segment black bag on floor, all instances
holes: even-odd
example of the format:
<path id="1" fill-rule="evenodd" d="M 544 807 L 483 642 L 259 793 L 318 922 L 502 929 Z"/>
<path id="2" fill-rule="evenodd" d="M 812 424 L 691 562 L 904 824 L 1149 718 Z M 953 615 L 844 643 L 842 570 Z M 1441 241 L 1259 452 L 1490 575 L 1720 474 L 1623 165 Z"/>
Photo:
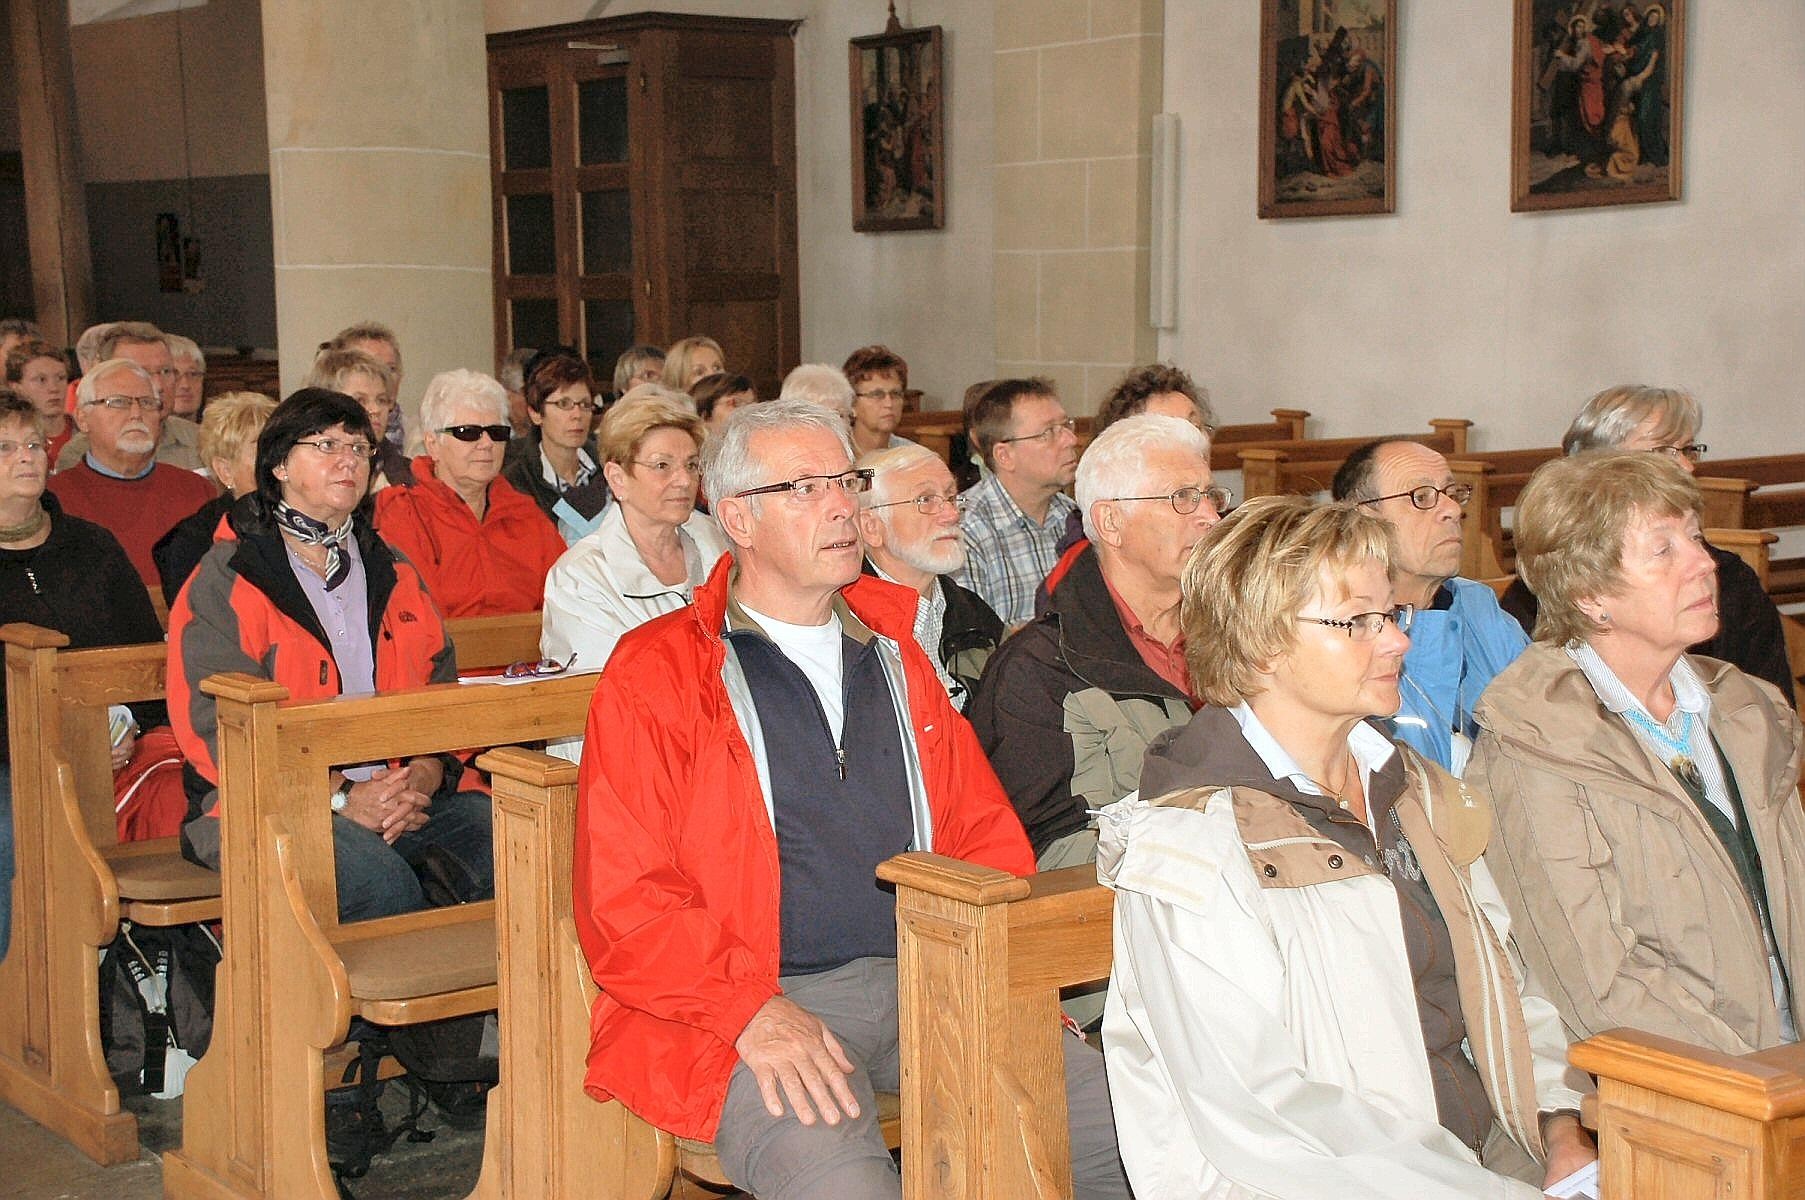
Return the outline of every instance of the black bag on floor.
<path id="1" fill-rule="evenodd" d="M 205 1053 L 212 1031 L 216 968 L 221 960 L 220 943 L 203 923 L 157 928 L 123 921 L 116 939 L 100 955 L 99 998 L 102 1042 L 109 1072 L 122 1094 L 153 1094 L 167 1099 L 181 1094 L 186 1069 Z"/>
<path id="2" fill-rule="evenodd" d="M 406 1069 L 408 1083 L 423 1093 L 447 1124 L 459 1129 L 482 1129 L 488 1092 L 499 1080 L 499 1065 L 493 1014 L 475 1014 L 433 1022 L 385 1029 L 390 1054 Z"/>

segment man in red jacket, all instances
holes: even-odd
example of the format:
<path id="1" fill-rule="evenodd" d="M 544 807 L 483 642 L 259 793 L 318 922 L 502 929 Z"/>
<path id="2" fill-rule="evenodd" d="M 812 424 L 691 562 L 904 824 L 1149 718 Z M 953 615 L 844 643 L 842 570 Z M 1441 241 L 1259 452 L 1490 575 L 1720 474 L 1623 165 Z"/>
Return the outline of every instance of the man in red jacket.
<path id="1" fill-rule="evenodd" d="M 876 864 L 905 849 L 930 850 L 1023 874 L 1035 863 L 1013 808 L 913 636 L 914 592 L 860 573 L 863 554 L 853 517 L 870 474 L 853 470 L 844 421 L 813 404 L 779 401 L 738 411 L 710 447 L 703 478 L 732 550 L 688 606 L 644 625 L 621 640 L 594 694 L 582 766 L 574 870 L 576 924 L 600 994 L 593 1014 L 588 1089 L 599 1098 L 618 1097 L 644 1119 L 682 1136 L 711 1139 L 733 1184 L 763 1199 L 901 1197 L 900 1181 L 879 1132 L 874 1091 L 899 1087 L 894 898 L 874 880 Z M 1066 1057 L 1074 1173 L 1079 1197 L 1127 1196 L 1099 1054 L 1071 1038 Z"/>

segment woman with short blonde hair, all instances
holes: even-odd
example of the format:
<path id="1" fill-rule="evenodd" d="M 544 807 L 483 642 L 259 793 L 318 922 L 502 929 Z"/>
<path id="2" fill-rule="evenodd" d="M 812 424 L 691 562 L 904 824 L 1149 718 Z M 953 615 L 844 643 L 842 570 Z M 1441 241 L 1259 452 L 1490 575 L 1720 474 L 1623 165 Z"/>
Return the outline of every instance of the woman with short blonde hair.
<path id="1" fill-rule="evenodd" d="M 725 369 L 724 353 L 719 343 L 710 337 L 698 335 L 681 339 L 668 349 L 663 366 L 663 386 L 684 392 L 697 380 Z"/>
<path id="2" fill-rule="evenodd" d="M 696 510 L 705 426 L 684 398 L 635 390 L 604 414 L 598 438 L 604 473 L 615 498 L 595 530 L 575 543 L 554 566 L 546 582 L 542 643 L 542 655 L 563 662 L 575 656 L 574 670 L 601 671 L 623 634 L 658 615 L 683 606 L 728 548 L 713 518 Z M 551 751 L 577 761 L 583 744 L 580 738 L 552 745 Z"/>
<path id="3" fill-rule="evenodd" d="M 1301 496 L 1253 499 L 1208 531 L 1185 565 L 1181 617 L 1194 689 L 1207 702 L 1190 721 L 1150 744 L 1138 790 L 1099 815 L 1098 878 L 1115 891 L 1115 956 L 1102 1033 L 1122 1158 L 1137 1194 L 1222 1200 L 1257 1195 L 1455 1200 L 1469 1195 L 1531 1200 L 1596 1156 L 1577 1119 L 1583 1076 L 1565 1071 L 1566 1042 L 1553 1006 L 1523 986 L 1509 949 L 1509 925 L 1480 855 L 1490 831 L 1488 807 L 1451 776 L 1369 721 L 1395 712 L 1412 609 L 1395 605 L 1390 577 L 1395 540 L 1389 523 L 1350 503 L 1315 506 Z"/>
<path id="4" fill-rule="evenodd" d="M 231 392 L 214 397 L 205 410 L 199 429 L 198 448 L 202 460 L 223 491 L 177 524 L 151 547 L 165 602 L 171 605 L 214 541 L 218 530 L 237 499 L 256 490 L 255 467 L 258 438 L 277 402 L 263 393 Z"/>
<path id="5" fill-rule="evenodd" d="M 1499 827 L 1486 856 L 1516 922 L 1518 944 L 1531 971 L 1549 987 L 1568 1029 L 1581 1038 L 1623 1025 L 1737 1055 L 1797 1040 L 1805 1023 L 1796 974 L 1805 957 L 1805 814 L 1798 801 L 1802 735 L 1798 718 L 1774 688 L 1730 664 L 1688 652 L 1720 625 L 1717 569 L 1699 528 L 1700 494 L 1690 475 L 1664 456 L 1640 451 L 1592 451 L 1544 464 L 1520 496 L 1515 525 L 1520 571 L 1541 599 L 1535 644 L 1492 682 L 1475 712 L 1482 731 L 1465 779 L 1492 794 Z"/>

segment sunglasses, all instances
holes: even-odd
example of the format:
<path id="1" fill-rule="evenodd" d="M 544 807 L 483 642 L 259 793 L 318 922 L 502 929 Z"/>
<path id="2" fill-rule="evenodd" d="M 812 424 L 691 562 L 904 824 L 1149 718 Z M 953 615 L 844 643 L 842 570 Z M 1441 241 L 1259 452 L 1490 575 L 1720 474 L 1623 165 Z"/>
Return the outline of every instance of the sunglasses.
<path id="1" fill-rule="evenodd" d="M 484 425 L 478 424 L 462 424 L 439 429 L 438 433 L 447 434 L 461 442 L 474 443 L 486 434 L 491 441 L 497 443 L 507 442 L 512 437 L 512 427 L 507 424 Z"/>

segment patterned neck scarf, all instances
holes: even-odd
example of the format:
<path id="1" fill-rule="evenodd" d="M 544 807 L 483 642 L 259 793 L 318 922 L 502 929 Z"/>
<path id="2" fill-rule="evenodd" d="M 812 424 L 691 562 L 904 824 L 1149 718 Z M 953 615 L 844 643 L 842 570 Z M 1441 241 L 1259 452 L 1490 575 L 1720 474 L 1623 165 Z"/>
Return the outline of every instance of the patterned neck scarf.
<path id="1" fill-rule="evenodd" d="M 340 547 L 351 537 L 354 517 L 348 516 L 336 530 L 280 501 L 275 506 L 274 519 L 280 530 L 307 544 L 325 546 L 327 550 L 325 583 L 328 590 L 336 589 L 349 575 L 351 565 Z"/>

